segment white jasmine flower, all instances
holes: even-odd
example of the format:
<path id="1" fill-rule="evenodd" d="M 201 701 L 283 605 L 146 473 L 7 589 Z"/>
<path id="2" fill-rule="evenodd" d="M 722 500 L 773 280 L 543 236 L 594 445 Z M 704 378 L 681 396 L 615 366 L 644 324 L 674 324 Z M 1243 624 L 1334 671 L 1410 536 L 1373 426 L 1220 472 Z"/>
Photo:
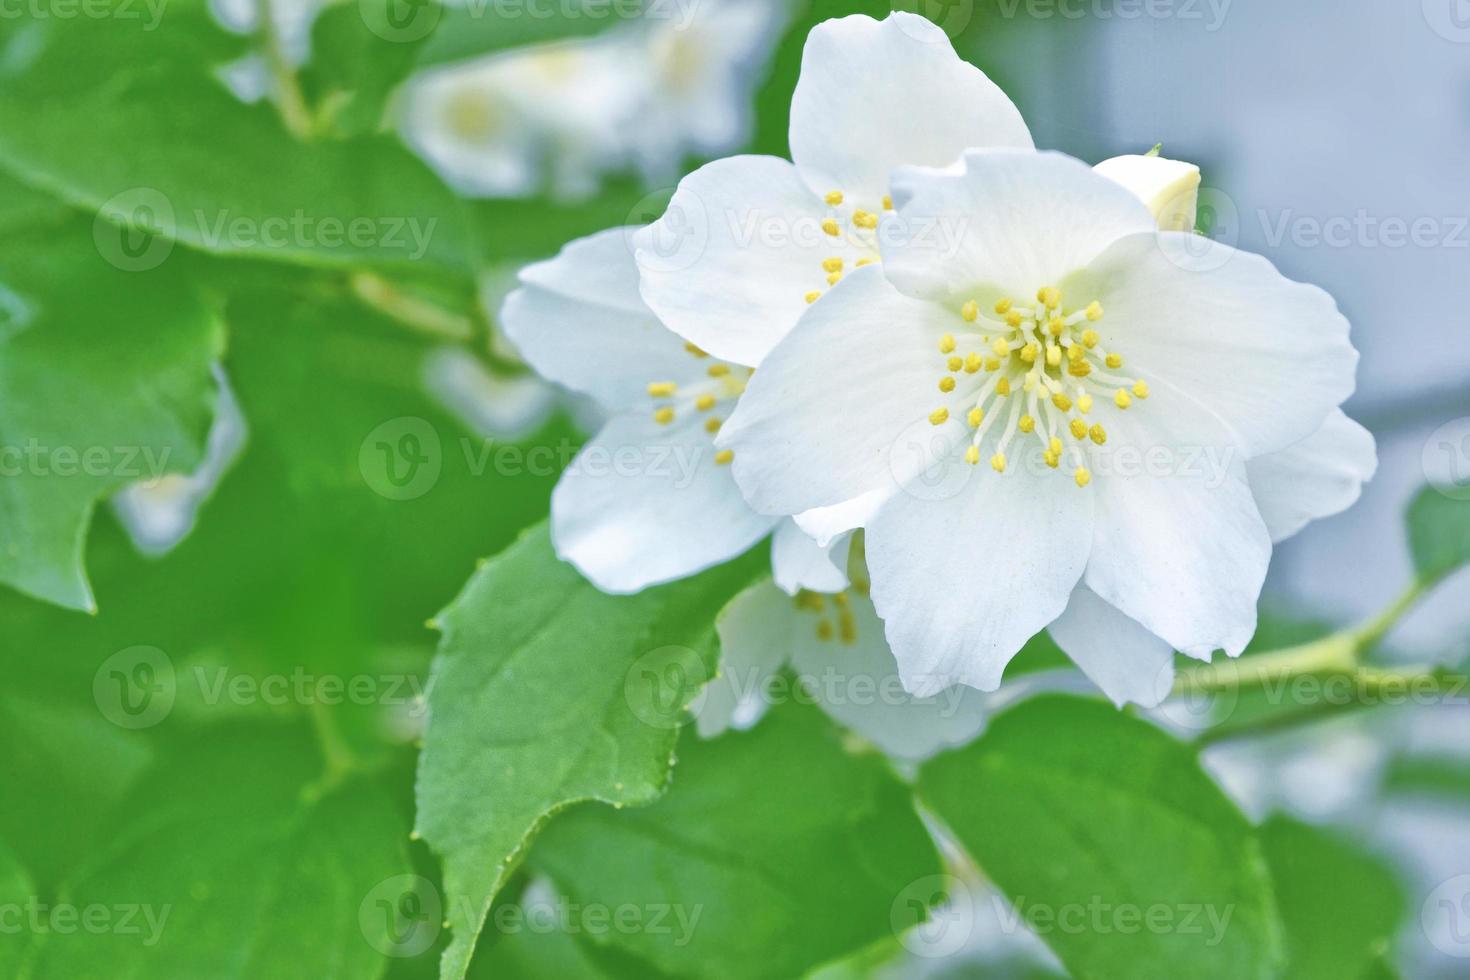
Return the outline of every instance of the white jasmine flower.
<path id="1" fill-rule="evenodd" d="M 556 391 L 539 377 L 528 373 L 504 374 L 493 372 L 474 354 L 458 346 L 446 345 L 426 357 L 423 369 L 423 381 L 426 392 L 471 431 L 485 438 L 517 442 L 535 433 L 549 418 L 556 405 Z"/>
<path id="2" fill-rule="evenodd" d="M 719 439 L 751 504 L 764 513 L 788 515 L 877 493 L 881 501 L 865 527 L 873 597 L 909 690 L 926 695 L 958 682 L 993 691 L 1013 653 L 1043 627 L 1114 700 L 1157 701 L 1167 689 L 1173 649 L 1206 660 L 1218 648 L 1237 656 L 1254 633 L 1256 604 L 1276 532 L 1323 512 L 1316 474 L 1360 482 L 1372 468 L 1359 429 L 1349 434 L 1335 412 L 1353 388 L 1356 359 L 1345 320 L 1325 292 L 1284 279 L 1267 261 L 1183 232 L 1158 232 L 1155 212 L 1121 184 L 1059 153 L 970 150 L 947 169 L 904 168 L 893 179 L 898 221 L 906 230 L 947 222 L 961 233 L 944 249 L 919 236 L 882 242 L 882 266 L 856 270 L 813 306 L 769 356 Z M 1312 471 L 1310 482 L 1280 478 L 1295 467 Z"/>
<path id="3" fill-rule="evenodd" d="M 719 357 L 755 366 L 809 306 L 846 275 L 878 258 L 879 222 L 889 212 L 888 185 L 892 168 L 904 164 L 937 165 L 949 163 L 966 147 L 1032 147 L 1031 137 L 1017 109 L 982 72 L 958 59 L 942 29 L 915 15 L 896 13 L 880 22 L 860 14 L 822 23 L 809 33 L 791 108 L 790 140 L 793 162 L 769 156 L 736 156 L 706 165 L 683 179 L 663 218 L 636 236 L 644 299 L 671 329 Z"/>

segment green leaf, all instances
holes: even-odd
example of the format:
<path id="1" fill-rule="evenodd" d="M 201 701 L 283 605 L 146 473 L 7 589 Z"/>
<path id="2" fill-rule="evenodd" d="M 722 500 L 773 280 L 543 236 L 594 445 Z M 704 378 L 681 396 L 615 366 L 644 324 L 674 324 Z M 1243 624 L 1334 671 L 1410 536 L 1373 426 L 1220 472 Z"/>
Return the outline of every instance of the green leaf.
<path id="1" fill-rule="evenodd" d="M 77 908 L 104 907 L 114 916 L 107 929 L 44 934 L 32 970 L 37 980 L 138 977 L 151 980 L 287 976 L 356 980 L 379 975 L 394 944 L 385 919 L 377 919 L 375 898 L 411 876 L 404 848 L 406 829 L 391 800 L 373 783 L 353 780 L 330 790 L 313 790 L 320 764 L 306 729 L 225 728 L 181 746 L 142 780 L 100 852 L 62 891 L 58 901 Z M 126 924 L 119 917 L 123 908 L 134 909 Z"/>
<path id="2" fill-rule="evenodd" d="M 1282 975 L 1297 980 L 1360 980 L 1374 974 L 1398 930 L 1407 904 L 1401 888 L 1390 868 L 1324 831 L 1278 816 L 1261 827 L 1260 837 L 1274 877 L 1277 902 L 1286 931 L 1289 966 Z"/>
<path id="3" fill-rule="evenodd" d="M 15 230 L 0 238 L 0 581 L 34 596 L 75 609 L 94 609 L 93 596 L 82 565 L 83 546 L 95 502 L 129 483 L 192 468 L 200 462 L 216 389 L 209 370 L 222 352 L 223 332 L 184 274 L 184 266 L 128 273 L 103 260 L 87 231 L 70 222 Z"/>
<path id="4" fill-rule="evenodd" d="M 318 16 L 312 27 L 311 56 L 300 72 L 302 87 L 320 117 L 328 121 L 334 132 L 345 134 L 371 133 L 378 130 L 390 95 L 414 67 L 421 47 L 433 34 L 412 31 L 402 40 L 383 30 L 388 6 L 404 0 L 358 0 L 326 7 Z M 425 17 L 434 18 L 437 4 L 424 3 Z"/>
<path id="5" fill-rule="evenodd" d="M 441 7 L 438 14 L 424 13 L 423 22 L 436 21 L 432 34 L 418 56 L 419 64 L 426 66 L 464 60 L 512 48 L 594 34 L 635 19 L 647 4 L 642 0 L 572 0 L 554 5 L 541 4 L 531 0 L 484 0 L 478 3 L 455 4 Z"/>
<path id="6" fill-rule="evenodd" d="M 977 743 L 929 762 L 920 772 L 920 794 L 1013 903 L 1012 911 L 1035 929 L 1075 975 L 1100 978 L 1274 978 L 1282 957 L 1281 931 L 1260 846 L 1248 822 L 1202 771 L 1192 751 L 1150 724 L 1093 701 L 1057 696 L 1031 700 L 998 717 Z"/>
<path id="7" fill-rule="evenodd" d="M 679 778 L 660 802 L 639 811 L 586 806 L 554 819 L 532 848 L 530 862 L 563 888 L 575 927 L 593 941 L 626 949 L 668 973 L 682 977 L 741 978 L 791 976 L 892 935 L 893 908 L 913 883 L 939 874 L 939 860 L 907 789 L 876 755 L 849 755 L 830 721 L 808 706 L 775 709 L 754 730 L 707 741 L 692 740 L 680 752 Z M 637 911 L 632 926 L 617 926 L 614 912 Z"/>
<path id="8" fill-rule="evenodd" d="M 603 595 L 555 556 L 544 524 L 483 567 L 439 619 L 444 635 L 431 680 L 429 725 L 419 773 L 417 831 L 442 858 L 454 938 L 441 966 L 444 978 L 462 978 L 491 901 L 517 863 L 526 841 L 550 814 L 580 800 L 639 805 L 658 798 L 669 778 L 676 736 L 687 706 L 715 668 L 715 612 L 755 576 L 750 558 L 687 580 L 625 597 Z"/>
<path id="9" fill-rule="evenodd" d="M 1417 573 L 1422 581 L 1429 583 L 1439 580 L 1470 562 L 1470 500 L 1456 500 L 1432 486 L 1423 489 L 1409 507 L 1407 517 L 1410 546 Z"/>
<path id="10" fill-rule="evenodd" d="M 27 906 L 36 895 L 36 888 L 24 869 L 9 850 L 0 841 L 0 908 L 16 908 L 24 915 Z M 19 935 L 7 934 L 0 944 L 0 976 L 13 977 L 19 976 L 24 954 L 31 937 L 23 933 Z M 7 933 L 15 926 L 15 922 L 7 922 Z"/>
<path id="11" fill-rule="evenodd" d="M 230 50 L 198 0 L 168 3 L 163 29 L 148 31 L 122 16 L 38 20 L 11 31 L 0 46 L 0 65 L 9 66 L 0 90 L 0 162 L 22 179 L 126 230 L 156 232 L 160 239 L 127 259 L 155 265 L 168 260 L 173 239 L 214 253 L 338 267 L 368 263 L 393 268 L 432 268 L 463 279 L 475 267 L 458 202 L 435 176 L 394 139 L 382 136 L 304 143 L 287 133 L 271 104 L 243 105 L 213 75 Z"/>

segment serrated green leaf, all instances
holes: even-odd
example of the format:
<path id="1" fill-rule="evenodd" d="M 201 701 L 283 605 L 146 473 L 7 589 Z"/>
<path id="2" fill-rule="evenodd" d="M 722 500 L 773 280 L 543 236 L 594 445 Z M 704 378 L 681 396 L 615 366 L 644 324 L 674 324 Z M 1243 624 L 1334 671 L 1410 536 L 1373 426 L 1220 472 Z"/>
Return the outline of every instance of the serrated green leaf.
<path id="1" fill-rule="evenodd" d="M 463 978 L 491 901 L 520 858 L 525 843 L 551 813 L 582 800 L 635 805 L 653 801 L 665 788 L 683 710 L 715 669 L 714 613 L 755 576 L 750 559 L 632 596 L 604 596 L 554 556 L 546 526 L 541 525 L 481 569 L 439 619 L 444 635 L 431 682 L 429 722 L 418 780 L 417 831 L 442 858 L 453 940 L 441 966 L 443 978 Z"/>
<path id="2" fill-rule="evenodd" d="M 224 331 L 183 274 L 184 269 L 126 272 L 103 260 L 87 231 L 70 222 L 12 231 L 0 240 L 0 581 L 34 596 L 75 609 L 93 609 L 93 597 L 83 568 L 82 551 L 95 502 L 126 484 L 192 468 L 199 463 L 216 392 L 210 369 L 222 352 Z"/>
<path id="3" fill-rule="evenodd" d="M 1284 817 L 1275 817 L 1262 826 L 1260 835 L 1273 876 L 1278 907 L 1286 930 L 1288 966 L 1283 975 L 1294 980 L 1358 980 L 1374 975 L 1402 921 L 1406 906 L 1402 889 L 1391 870 L 1359 849 L 1323 831 Z"/>
<path id="4" fill-rule="evenodd" d="M 977 743 L 927 763 L 921 770 L 919 793 L 1013 903 L 1012 911 L 1030 923 L 1075 975 L 1099 978 L 1264 978 L 1277 976 L 1282 958 L 1281 928 L 1259 842 L 1245 818 L 1202 771 L 1192 751 L 1153 726 L 1098 702 L 1066 697 L 1046 697 L 1029 701 L 997 718 Z"/>
<path id="5" fill-rule="evenodd" d="M 180 746 L 141 781 L 98 854 L 61 890 L 59 903 L 112 910 L 112 928 L 42 935 L 29 974 L 35 980 L 153 980 L 287 976 L 360 980 L 381 974 L 394 938 L 375 913 L 374 895 L 410 872 L 405 852 L 406 828 L 393 803 L 375 784 L 354 779 L 334 789 L 313 790 L 321 766 L 306 729 L 224 728 Z M 125 926 L 117 909 L 134 909 Z"/>
<path id="6" fill-rule="evenodd" d="M 1426 583 L 1437 581 L 1470 562 L 1470 500 L 1455 499 L 1432 487 L 1425 487 L 1411 504 L 1407 513 L 1408 532 L 1412 555 L 1419 578 Z"/>
<path id="7" fill-rule="evenodd" d="M 215 75 L 231 48 L 196 0 L 174 0 L 157 30 L 143 30 L 136 20 L 115 16 L 34 20 L 8 31 L 0 45 L 0 65 L 7 66 L 0 92 L 0 163 L 26 181 L 124 229 L 159 232 L 158 250 L 145 256 L 155 264 L 169 261 L 166 244 L 173 239 L 213 253 L 337 267 L 370 264 L 393 268 L 432 269 L 464 279 L 475 266 L 459 203 L 435 176 L 394 139 L 382 136 L 304 142 L 289 135 L 271 104 L 245 105 L 228 92 Z"/>
<path id="8" fill-rule="evenodd" d="M 530 860 L 564 891 L 571 909 L 637 909 L 642 914 L 634 928 L 597 927 L 590 916 L 573 924 L 595 942 L 624 949 L 679 977 L 740 978 L 792 976 L 893 934 L 893 907 L 911 884 L 940 873 L 937 853 L 915 810 L 911 793 L 876 756 L 849 755 L 831 723 L 814 708 L 786 706 L 774 711 L 754 730 L 707 741 L 692 740 L 681 749 L 678 778 L 664 799 L 642 810 L 584 807 L 554 819 L 533 847 Z"/>

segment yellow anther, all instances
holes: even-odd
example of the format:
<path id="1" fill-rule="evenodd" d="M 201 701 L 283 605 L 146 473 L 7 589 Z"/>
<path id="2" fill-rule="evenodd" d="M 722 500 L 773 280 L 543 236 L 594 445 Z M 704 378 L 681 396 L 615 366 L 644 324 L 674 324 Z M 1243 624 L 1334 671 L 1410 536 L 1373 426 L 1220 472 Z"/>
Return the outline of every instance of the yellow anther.
<path id="1" fill-rule="evenodd" d="M 996 394 L 1002 397 L 1008 397 L 1011 393 L 1011 386 L 1009 378 L 1003 377 L 999 380 L 996 389 Z"/>
<path id="2" fill-rule="evenodd" d="M 712 417 L 706 420 L 704 427 L 706 432 L 712 434 L 718 432 L 722 425 L 722 419 Z"/>
<path id="3" fill-rule="evenodd" d="M 991 348 L 994 354 L 998 357 L 1004 357 L 1009 356 L 1010 350 L 1008 343 L 1002 338 L 996 338 L 991 344 Z"/>
<path id="4" fill-rule="evenodd" d="M 647 385 L 647 392 L 649 396 L 656 397 L 669 397 L 675 394 L 677 390 L 677 385 L 675 382 L 667 381 L 665 382 L 653 382 Z"/>
<path id="5" fill-rule="evenodd" d="M 954 390 L 956 384 L 955 379 L 951 376 L 946 375 L 941 378 L 938 383 L 939 390 L 944 393 L 948 393 Z"/>
<path id="6" fill-rule="evenodd" d="M 1079 467 L 1075 470 L 1074 479 L 1078 488 L 1086 487 L 1091 481 L 1092 476 L 1089 470 L 1085 467 Z"/>
<path id="7" fill-rule="evenodd" d="M 1077 398 L 1077 406 L 1079 411 L 1085 414 L 1090 412 L 1093 406 L 1093 399 L 1091 395 L 1084 393 Z"/>
<path id="8" fill-rule="evenodd" d="M 1004 315 L 1010 312 L 1014 302 L 1009 298 L 1003 298 L 994 304 L 994 312 L 998 315 Z"/>
<path id="9" fill-rule="evenodd" d="M 1005 315 L 1005 321 L 1011 328 L 1019 327 L 1023 320 L 1021 314 L 1013 310 Z"/>
<path id="10" fill-rule="evenodd" d="M 878 218 L 876 214 L 863 210 L 857 210 L 853 213 L 852 222 L 855 227 L 872 230 L 876 228 L 878 223 Z"/>
<path id="11" fill-rule="evenodd" d="M 1101 424 L 1093 424 L 1089 430 L 1089 437 L 1096 445 L 1102 445 L 1106 443 L 1107 435 L 1105 430 Z"/>
<path id="12" fill-rule="evenodd" d="M 956 340 L 952 334 L 946 333 L 940 338 L 939 345 L 939 351 L 944 354 L 952 353 L 956 347 Z"/>
<path id="13" fill-rule="evenodd" d="M 1097 301 L 1093 301 L 1087 307 L 1085 311 L 1086 318 L 1092 322 L 1099 321 L 1104 315 L 1102 305 Z"/>
<path id="14" fill-rule="evenodd" d="M 805 300 L 807 304 L 812 304 L 822 295 L 820 291 L 813 290 L 805 294 Z"/>
<path id="15" fill-rule="evenodd" d="M 882 208 L 885 210 L 893 210 L 893 203 L 890 195 L 884 195 L 882 198 Z"/>
<path id="16" fill-rule="evenodd" d="M 967 322 L 975 322 L 978 317 L 978 304 L 973 300 L 969 300 L 964 303 L 961 308 L 961 316 Z"/>
<path id="17" fill-rule="evenodd" d="M 1147 399 L 1150 394 L 1150 390 L 1146 382 L 1140 379 L 1136 381 L 1132 387 L 1132 391 L 1134 396 L 1140 399 Z"/>
<path id="18" fill-rule="evenodd" d="M 964 359 L 957 355 L 952 355 L 947 360 L 946 365 L 948 371 L 955 372 L 960 371 L 964 365 Z"/>
<path id="19" fill-rule="evenodd" d="M 990 458 L 990 465 L 997 473 L 1004 473 L 1007 465 L 1007 457 L 1002 453 L 997 453 Z"/>
<path id="20" fill-rule="evenodd" d="M 714 395 L 709 394 L 699 395 L 695 403 L 697 409 L 701 411 L 706 411 L 712 409 L 716 403 L 716 399 Z"/>
<path id="21" fill-rule="evenodd" d="M 675 417 L 675 410 L 671 407 L 663 407 L 656 410 L 654 414 L 654 418 L 657 423 L 663 425 L 671 424 Z"/>
<path id="22" fill-rule="evenodd" d="M 981 358 L 977 353 L 971 352 L 966 357 L 964 361 L 964 369 L 966 373 L 974 374 L 983 366 L 983 362 Z"/>
<path id="23" fill-rule="evenodd" d="M 987 372 L 993 372 L 999 370 L 1001 364 L 999 359 L 993 357 L 985 360 L 984 367 Z"/>
<path id="24" fill-rule="evenodd" d="M 1051 401 L 1056 408 L 1063 412 L 1071 411 L 1072 401 L 1068 396 L 1059 392 L 1052 395 Z"/>
<path id="25" fill-rule="evenodd" d="M 1043 453 L 1043 459 L 1048 467 L 1055 469 L 1059 467 L 1060 454 L 1052 450 L 1048 450 Z"/>
<path id="26" fill-rule="evenodd" d="M 1068 374 L 1073 377 L 1080 378 L 1087 377 L 1092 372 L 1092 368 L 1091 364 L 1085 361 L 1077 360 L 1068 365 Z"/>
<path id="27" fill-rule="evenodd" d="M 819 641 L 828 641 L 832 640 L 835 634 L 833 625 L 830 621 L 825 619 L 818 622 L 816 630 Z"/>
<path id="28" fill-rule="evenodd" d="M 825 195 L 824 199 L 826 204 L 833 207 L 840 206 L 844 200 L 844 194 L 840 191 L 831 191 Z"/>
<path id="29" fill-rule="evenodd" d="M 1029 342 L 1020 350 L 1020 356 L 1023 362 L 1030 364 L 1034 364 L 1038 355 L 1038 350 L 1037 345 L 1033 342 Z"/>
<path id="30" fill-rule="evenodd" d="M 967 422 L 972 427 L 977 427 L 982 423 L 985 414 L 983 409 L 977 406 L 971 409 L 967 416 Z"/>
<path id="31" fill-rule="evenodd" d="M 1118 389 L 1115 393 L 1114 401 L 1118 408 L 1123 409 L 1127 409 L 1132 403 L 1132 399 L 1127 391 L 1123 389 Z"/>
<path id="32" fill-rule="evenodd" d="M 1034 432 L 1035 428 L 1035 419 L 1028 414 L 1021 417 L 1019 421 L 1019 428 L 1021 432 L 1029 434 Z"/>
<path id="33" fill-rule="evenodd" d="M 824 233 L 830 236 L 837 237 L 840 233 L 840 227 L 835 219 L 828 218 L 823 220 L 821 227 Z"/>
<path id="34" fill-rule="evenodd" d="M 855 264 L 856 267 L 863 267 L 873 263 L 877 260 L 865 257 L 858 260 Z"/>
<path id="35" fill-rule="evenodd" d="M 980 458 L 980 451 L 977 446 L 971 445 L 966 450 L 964 456 L 965 461 L 971 465 L 977 465 Z"/>
<path id="36" fill-rule="evenodd" d="M 1106 366 L 1111 369 L 1116 369 L 1121 367 L 1123 363 L 1123 359 L 1121 355 L 1115 353 L 1111 353 L 1106 356 L 1105 361 Z"/>
<path id="37" fill-rule="evenodd" d="M 1061 294 L 1059 290 L 1054 287 L 1048 287 L 1038 290 L 1037 297 L 1038 302 L 1042 303 L 1048 310 L 1055 310 L 1060 305 L 1061 299 Z"/>
<path id="38" fill-rule="evenodd" d="M 1049 320 L 1048 327 L 1049 331 L 1053 337 L 1061 337 L 1065 329 L 1065 321 L 1059 317 L 1054 317 Z"/>
<path id="39" fill-rule="evenodd" d="M 1061 349 L 1054 345 L 1049 345 L 1046 354 L 1046 362 L 1049 367 L 1056 367 L 1060 365 L 1061 361 Z"/>
<path id="40" fill-rule="evenodd" d="M 687 352 L 698 358 L 708 357 L 707 353 L 693 343 L 686 342 L 683 347 Z"/>
<path id="41" fill-rule="evenodd" d="M 1074 344 L 1067 348 L 1067 356 L 1070 361 L 1074 363 L 1080 362 L 1085 357 L 1085 351 L 1080 345 Z"/>
<path id="42" fill-rule="evenodd" d="M 733 450 L 727 449 L 717 451 L 715 455 L 714 460 L 717 465 L 727 465 L 733 460 L 734 456 Z"/>
<path id="43" fill-rule="evenodd" d="M 1059 457 L 1063 450 L 1063 443 L 1058 437 L 1051 437 L 1048 446 L 1048 451 Z"/>
<path id="44" fill-rule="evenodd" d="M 841 279 L 841 272 L 834 272 L 829 274 L 826 278 L 827 283 L 831 286 L 835 286 Z"/>
<path id="45" fill-rule="evenodd" d="M 933 412 L 928 416 L 931 425 L 938 426 L 943 424 L 949 419 L 949 413 L 947 408 L 941 407 Z"/>
<path id="46" fill-rule="evenodd" d="M 1079 418 L 1073 418 L 1068 425 L 1071 433 L 1076 439 L 1080 440 L 1087 437 L 1088 433 L 1088 428 L 1085 422 Z"/>
<path id="47" fill-rule="evenodd" d="M 1090 350 L 1096 347 L 1100 340 L 1099 334 L 1094 330 L 1088 329 L 1083 332 L 1082 337 L 1082 342 L 1085 347 Z"/>
<path id="48" fill-rule="evenodd" d="M 840 257 L 830 257 L 822 261 L 822 267 L 826 272 L 831 273 L 841 272 L 844 266 L 844 260 Z"/>

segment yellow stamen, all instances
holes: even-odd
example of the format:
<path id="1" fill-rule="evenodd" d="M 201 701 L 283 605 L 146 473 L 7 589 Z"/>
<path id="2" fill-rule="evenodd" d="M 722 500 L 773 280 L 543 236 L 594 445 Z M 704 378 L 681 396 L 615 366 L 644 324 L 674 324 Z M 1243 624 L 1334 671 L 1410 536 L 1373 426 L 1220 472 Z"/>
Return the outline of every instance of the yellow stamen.
<path id="1" fill-rule="evenodd" d="M 840 227 L 835 219 L 827 218 L 821 224 L 821 228 L 827 235 L 835 237 L 840 234 Z"/>
<path id="2" fill-rule="evenodd" d="M 715 455 L 714 460 L 717 465 L 727 465 L 733 460 L 734 456 L 733 450 L 727 449 L 717 451 Z"/>
<path id="3" fill-rule="evenodd" d="M 1092 322 L 1096 322 L 1103 318 L 1104 313 L 1101 304 L 1097 301 L 1093 301 L 1087 307 L 1085 313 L 1087 319 Z"/>
<path id="4" fill-rule="evenodd" d="M 1089 436 L 1094 443 L 1098 445 L 1102 445 L 1106 443 L 1107 437 L 1105 429 L 1099 424 L 1093 424 L 1089 430 Z"/>
<path id="5" fill-rule="evenodd" d="M 1086 437 L 1088 433 L 1088 428 L 1085 422 L 1079 418 L 1073 418 L 1068 425 L 1071 433 L 1076 439 L 1080 440 Z"/>
<path id="6" fill-rule="evenodd" d="M 731 372 L 729 366 L 724 364 L 713 364 L 707 370 L 707 374 L 711 377 L 722 377 L 727 375 Z"/>
<path id="7" fill-rule="evenodd" d="M 1061 349 L 1054 345 L 1049 345 L 1046 354 L 1046 362 L 1048 366 L 1053 367 L 1059 366 L 1061 361 Z"/>
<path id="8" fill-rule="evenodd" d="M 840 191 L 831 191 L 825 195 L 824 199 L 826 204 L 833 207 L 840 206 L 844 200 L 844 194 Z"/>
<path id="9" fill-rule="evenodd" d="M 692 355 L 698 358 L 708 357 L 707 353 L 693 343 L 687 342 L 684 345 L 684 349 Z"/>
<path id="10" fill-rule="evenodd" d="M 1117 389 L 1114 400 L 1118 408 L 1123 409 L 1128 409 L 1132 402 L 1132 399 L 1127 391 L 1122 389 Z"/>
<path id="11" fill-rule="evenodd" d="M 1093 406 L 1093 399 L 1091 395 L 1084 393 L 1077 400 L 1077 406 L 1080 412 L 1085 414 L 1090 412 Z"/>
<path id="12" fill-rule="evenodd" d="M 947 360 L 946 365 L 948 371 L 955 372 L 960 371 L 964 365 L 964 359 L 956 355 L 952 355 Z"/>
<path id="13" fill-rule="evenodd" d="M 813 290 L 805 294 L 805 299 L 806 303 L 811 304 L 815 302 L 821 296 L 821 292 Z"/>
<path id="14" fill-rule="evenodd" d="M 974 407 L 969 412 L 967 416 L 967 422 L 972 427 L 977 427 L 982 423 L 985 414 L 983 409 L 979 407 Z"/>
<path id="15" fill-rule="evenodd" d="M 1007 465 L 1007 457 L 1002 453 L 997 453 L 991 457 L 990 462 L 991 467 L 997 472 L 1004 473 Z"/>
<path id="16" fill-rule="evenodd" d="M 1091 481 L 1092 476 L 1089 470 L 1085 467 L 1078 467 L 1074 474 L 1074 479 L 1078 488 L 1086 487 Z"/>
<path id="17" fill-rule="evenodd" d="M 1090 350 L 1096 347 L 1100 340 L 1099 334 L 1095 330 L 1088 329 L 1082 333 L 1082 342 L 1085 347 Z"/>
<path id="18" fill-rule="evenodd" d="M 706 420 L 704 427 L 706 432 L 712 434 L 718 432 L 722 425 L 722 419 L 712 417 Z"/>
<path id="19" fill-rule="evenodd" d="M 1011 393 L 1010 378 L 1002 377 L 999 381 L 996 388 L 996 394 L 1002 397 L 1008 397 Z"/>
<path id="20" fill-rule="evenodd" d="M 956 340 L 952 334 L 946 333 L 940 338 L 939 345 L 939 351 L 944 354 L 948 354 L 954 351 L 956 347 Z"/>
<path id="21" fill-rule="evenodd" d="M 675 410 L 671 407 L 663 407 L 655 410 L 654 417 L 656 423 L 663 425 L 671 424 L 675 417 Z"/>
<path id="22" fill-rule="evenodd" d="M 1053 337 L 1061 337 L 1065 329 L 1065 321 L 1060 317 L 1052 317 L 1048 324 L 1049 331 Z"/>
<path id="23" fill-rule="evenodd" d="M 1140 379 L 1133 384 L 1132 391 L 1134 396 L 1140 399 L 1147 399 L 1150 394 L 1150 390 L 1146 382 Z"/>
<path id="24" fill-rule="evenodd" d="M 1021 432 L 1029 434 L 1034 432 L 1035 428 L 1035 420 L 1031 415 L 1027 414 L 1022 416 L 1019 421 L 1019 428 Z"/>
<path id="25" fill-rule="evenodd" d="M 1092 366 L 1086 361 L 1076 360 L 1069 364 L 1068 371 L 1069 375 L 1073 377 L 1082 378 L 1087 377 L 1092 371 Z"/>
<path id="26" fill-rule="evenodd" d="M 931 425 L 938 426 L 943 424 L 949 419 L 949 413 L 947 408 L 942 407 L 929 414 L 929 420 Z"/>
<path id="27" fill-rule="evenodd" d="M 841 272 L 844 266 L 844 260 L 840 257 L 830 257 L 823 260 L 822 265 L 824 271 L 830 273 Z"/>
<path id="28" fill-rule="evenodd" d="M 1037 291 L 1037 300 L 1043 304 L 1049 310 L 1055 310 L 1060 305 L 1061 299 L 1061 294 L 1059 290 L 1054 287 L 1047 286 Z"/>
<path id="29" fill-rule="evenodd" d="M 1014 302 L 1009 298 L 1003 298 L 994 304 L 994 312 L 998 315 L 1004 315 L 1010 312 Z"/>
<path id="30" fill-rule="evenodd" d="M 716 400 L 715 396 L 708 394 L 700 395 L 696 400 L 696 408 L 701 411 L 706 411 L 714 407 Z"/>
<path id="31" fill-rule="evenodd" d="M 1038 350 L 1037 345 L 1033 342 L 1029 342 L 1020 350 L 1020 356 L 1023 362 L 1030 364 L 1034 364 L 1038 355 Z"/>
<path id="32" fill-rule="evenodd" d="M 876 214 L 863 210 L 857 210 L 853 213 L 852 220 L 853 225 L 857 227 L 870 230 L 876 228 L 878 223 L 878 218 Z"/>
<path id="33" fill-rule="evenodd" d="M 1009 355 L 1010 351 L 1008 343 L 1002 338 L 996 338 L 991 345 L 991 349 L 997 357 L 1005 357 Z"/>
<path id="34" fill-rule="evenodd" d="M 884 195 L 882 198 L 882 208 L 885 210 L 893 210 L 893 203 L 890 195 Z"/>
<path id="35" fill-rule="evenodd" d="M 980 458 L 980 452 L 977 446 L 971 445 L 966 450 L 964 456 L 965 461 L 971 465 L 977 465 Z"/>
<path id="36" fill-rule="evenodd" d="M 858 260 L 855 264 L 856 267 L 863 267 L 873 263 L 877 260 L 865 257 Z"/>
<path id="37" fill-rule="evenodd" d="M 939 380 L 938 386 L 940 391 L 946 393 L 953 391 L 956 385 L 955 379 L 951 376 L 946 375 Z"/>
<path id="38" fill-rule="evenodd" d="M 984 364 L 985 370 L 989 372 L 993 372 L 999 370 L 1000 366 L 1000 362 L 998 358 L 987 358 Z"/>
<path id="39" fill-rule="evenodd" d="M 677 390 L 677 385 L 675 382 L 667 381 L 665 382 L 653 382 L 647 385 L 647 392 L 650 397 L 669 397 L 675 394 Z"/>
<path id="40" fill-rule="evenodd" d="M 1058 409 L 1063 412 L 1071 411 L 1072 403 L 1071 399 L 1066 395 L 1062 393 L 1056 393 L 1051 398 L 1052 404 Z"/>
<path id="41" fill-rule="evenodd" d="M 982 367 L 983 363 L 981 357 L 976 353 L 972 352 L 966 356 L 964 363 L 964 369 L 966 373 L 974 374 Z"/>
<path id="42" fill-rule="evenodd" d="M 1023 318 L 1018 312 L 1012 310 L 1005 315 L 1005 322 L 1011 327 L 1015 328 L 1021 325 Z"/>
<path id="43" fill-rule="evenodd" d="M 833 272 L 827 276 L 827 283 L 830 285 L 836 285 L 841 279 L 841 272 Z"/>
<path id="44" fill-rule="evenodd" d="M 1043 452 L 1043 459 L 1047 466 L 1054 469 L 1059 467 L 1060 455 L 1050 450 Z"/>
<path id="45" fill-rule="evenodd" d="M 962 318 L 967 322 L 975 322 L 978 316 L 978 304 L 973 300 L 969 300 L 962 305 L 961 312 Z"/>
<path id="46" fill-rule="evenodd" d="M 1121 355 L 1115 353 L 1111 353 L 1106 356 L 1105 361 L 1106 366 L 1111 369 L 1116 369 L 1121 367 L 1123 363 L 1123 359 Z"/>

